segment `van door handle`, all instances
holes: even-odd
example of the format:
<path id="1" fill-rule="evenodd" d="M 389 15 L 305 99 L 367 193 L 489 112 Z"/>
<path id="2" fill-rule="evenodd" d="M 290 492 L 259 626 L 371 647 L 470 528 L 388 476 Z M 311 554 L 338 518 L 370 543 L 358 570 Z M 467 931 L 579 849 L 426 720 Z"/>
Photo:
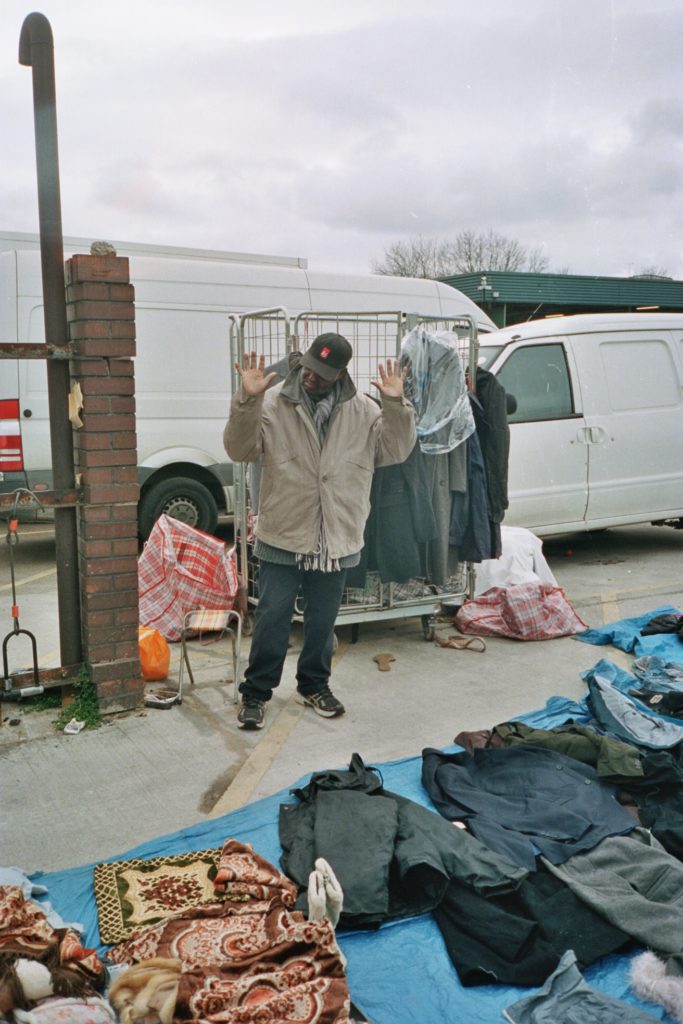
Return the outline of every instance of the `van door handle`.
<path id="1" fill-rule="evenodd" d="M 583 444 L 602 444 L 606 439 L 607 435 L 605 430 L 599 426 L 581 427 L 577 433 L 577 440 Z"/>
<path id="2" fill-rule="evenodd" d="M 593 426 L 588 428 L 589 435 L 591 444 L 602 444 L 606 439 L 607 435 L 605 430 L 599 426 Z"/>

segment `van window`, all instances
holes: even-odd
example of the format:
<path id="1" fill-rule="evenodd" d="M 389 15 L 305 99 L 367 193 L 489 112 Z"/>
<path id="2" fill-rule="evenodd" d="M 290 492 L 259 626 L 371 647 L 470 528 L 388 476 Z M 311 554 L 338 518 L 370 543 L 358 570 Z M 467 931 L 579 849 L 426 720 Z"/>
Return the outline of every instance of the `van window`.
<path id="1" fill-rule="evenodd" d="M 488 370 L 491 365 L 502 350 L 503 346 L 487 345 L 480 345 L 478 355 L 478 366 Z"/>
<path id="2" fill-rule="evenodd" d="M 574 415 L 571 386 L 564 348 L 561 344 L 547 344 L 521 347 L 515 350 L 495 375 L 508 393 L 512 394 L 517 400 L 516 411 L 508 416 L 509 422 L 525 422 L 566 418 Z"/>
<path id="3" fill-rule="evenodd" d="M 604 342 L 599 346 L 606 377 L 611 411 L 622 411 L 670 407 L 680 403 L 678 377 L 671 350 L 665 341 L 656 339 Z"/>

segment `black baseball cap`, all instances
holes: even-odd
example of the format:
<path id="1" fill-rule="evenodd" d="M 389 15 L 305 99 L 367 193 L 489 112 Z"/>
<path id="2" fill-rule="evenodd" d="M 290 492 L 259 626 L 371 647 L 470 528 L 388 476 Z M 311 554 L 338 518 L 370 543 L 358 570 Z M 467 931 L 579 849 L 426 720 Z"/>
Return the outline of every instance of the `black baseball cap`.
<path id="1" fill-rule="evenodd" d="M 312 371 L 326 381 L 333 381 L 347 366 L 352 356 L 353 352 L 351 345 L 343 336 L 335 333 L 326 333 L 317 337 L 302 356 L 300 365 Z"/>

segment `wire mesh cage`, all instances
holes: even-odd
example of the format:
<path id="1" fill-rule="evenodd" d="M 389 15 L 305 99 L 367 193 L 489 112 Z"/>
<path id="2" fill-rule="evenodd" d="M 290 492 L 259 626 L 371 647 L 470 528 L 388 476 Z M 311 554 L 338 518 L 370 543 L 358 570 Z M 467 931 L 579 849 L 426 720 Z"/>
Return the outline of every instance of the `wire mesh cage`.
<path id="1" fill-rule="evenodd" d="M 429 331 L 447 331 L 458 338 L 458 351 L 463 367 L 473 382 L 477 365 L 478 343 L 476 324 L 471 317 L 445 318 L 393 311 L 363 312 L 341 312 L 319 311 L 301 313 L 292 319 L 283 307 L 245 313 L 232 319 L 230 336 L 232 363 L 241 362 L 245 353 L 254 352 L 265 359 L 266 369 L 280 363 L 293 353 L 303 353 L 319 334 L 332 331 L 348 339 L 353 349 L 353 355 L 348 371 L 360 393 L 371 394 L 375 391 L 371 382 L 377 378 L 378 364 L 400 357 L 402 338 L 415 327 L 423 324 Z M 338 624 L 352 624 L 386 618 L 420 615 L 426 639 L 434 634 L 433 618 L 441 611 L 441 599 L 447 594 L 450 606 L 461 597 L 463 601 L 471 591 L 473 574 L 468 563 L 457 563 L 446 581 L 436 584 L 427 578 L 419 578 L 400 583 L 382 581 L 377 572 L 367 572 L 363 587 L 348 586 L 344 594 L 337 619 Z M 253 530 L 255 513 L 247 465 L 235 465 L 235 526 L 241 574 L 247 586 L 248 603 L 253 607 L 258 603 L 258 562 L 253 553 Z M 239 375 L 233 370 L 233 393 L 239 388 Z M 303 610 L 297 602 L 295 617 L 300 618 Z"/>

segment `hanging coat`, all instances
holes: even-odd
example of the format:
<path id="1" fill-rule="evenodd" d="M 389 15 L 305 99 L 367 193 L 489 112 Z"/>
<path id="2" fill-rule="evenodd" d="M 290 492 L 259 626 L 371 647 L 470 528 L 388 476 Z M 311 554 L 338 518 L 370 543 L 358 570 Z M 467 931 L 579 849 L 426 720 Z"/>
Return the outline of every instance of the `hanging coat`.
<path id="1" fill-rule="evenodd" d="M 490 372 L 480 367 L 476 373 L 476 392 L 480 405 L 472 407 L 486 470 L 489 516 L 493 523 L 501 523 L 508 505 L 508 468 L 510 441 L 510 431 L 507 416 L 507 396 L 504 388 Z"/>
<path id="2" fill-rule="evenodd" d="M 426 575 L 425 556 L 425 544 L 437 537 L 437 526 L 430 500 L 424 457 L 417 442 L 411 453 L 402 464 L 376 468 L 371 489 L 371 511 L 365 530 L 361 562 L 357 569 L 348 570 L 346 582 L 351 588 L 364 586 L 366 570 L 377 571 L 382 582 L 402 582 Z"/>

